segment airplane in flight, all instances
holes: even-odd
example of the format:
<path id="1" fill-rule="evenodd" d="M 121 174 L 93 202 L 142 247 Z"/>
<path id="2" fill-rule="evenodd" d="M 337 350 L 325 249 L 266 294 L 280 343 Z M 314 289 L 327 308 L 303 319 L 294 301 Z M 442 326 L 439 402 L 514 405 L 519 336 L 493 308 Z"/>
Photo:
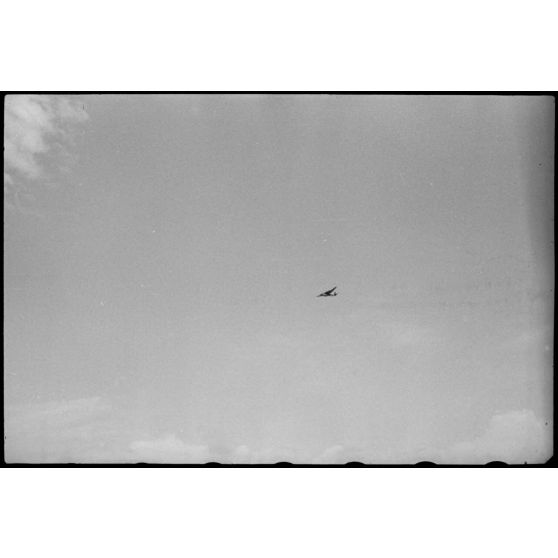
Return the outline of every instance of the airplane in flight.
<path id="1" fill-rule="evenodd" d="M 331 289 L 322 293 L 319 295 L 316 296 L 319 297 L 323 297 L 321 296 L 327 297 L 332 296 L 336 296 L 339 294 L 335 292 L 334 292 L 337 287 L 335 287 Z"/>

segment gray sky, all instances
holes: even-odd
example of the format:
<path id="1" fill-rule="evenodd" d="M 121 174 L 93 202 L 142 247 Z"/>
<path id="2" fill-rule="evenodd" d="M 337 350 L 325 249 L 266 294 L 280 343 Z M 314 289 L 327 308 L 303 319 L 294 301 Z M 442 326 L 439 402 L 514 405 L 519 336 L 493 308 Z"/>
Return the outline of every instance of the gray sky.
<path id="1" fill-rule="evenodd" d="M 484 462 L 492 460 L 541 462 L 552 454 L 552 328 L 554 292 L 553 195 L 554 103 L 549 97 L 323 96 L 11 96 L 5 106 L 4 322 L 6 460 L 14 462 L 107 461 L 336 462 Z M 337 298 L 316 298 L 321 291 L 338 286 Z"/>

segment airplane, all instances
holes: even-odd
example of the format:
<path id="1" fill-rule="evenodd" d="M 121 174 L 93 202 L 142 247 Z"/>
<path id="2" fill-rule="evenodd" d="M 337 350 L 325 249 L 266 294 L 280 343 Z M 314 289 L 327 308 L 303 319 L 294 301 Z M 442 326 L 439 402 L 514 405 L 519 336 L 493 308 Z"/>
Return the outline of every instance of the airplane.
<path id="1" fill-rule="evenodd" d="M 332 296 L 336 296 L 339 294 L 334 292 L 337 287 L 335 287 L 331 289 L 322 293 L 319 295 L 316 296 L 319 297 L 323 297 L 321 296 L 327 297 Z"/>

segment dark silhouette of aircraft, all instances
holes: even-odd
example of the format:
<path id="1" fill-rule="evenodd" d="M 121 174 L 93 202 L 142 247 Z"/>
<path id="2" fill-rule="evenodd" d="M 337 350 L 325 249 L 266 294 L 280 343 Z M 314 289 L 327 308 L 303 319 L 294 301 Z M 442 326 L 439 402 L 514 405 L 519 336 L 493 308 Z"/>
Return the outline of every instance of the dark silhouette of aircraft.
<path id="1" fill-rule="evenodd" d="M 316 296 L 319 297 L 323 297 L 321 296 L 327 297 L 332 296 L 336 296 L 339 294 L 334 292 L 337 287 L 335 287 L 331 289 L 322 293 L 319 295 Z"/>

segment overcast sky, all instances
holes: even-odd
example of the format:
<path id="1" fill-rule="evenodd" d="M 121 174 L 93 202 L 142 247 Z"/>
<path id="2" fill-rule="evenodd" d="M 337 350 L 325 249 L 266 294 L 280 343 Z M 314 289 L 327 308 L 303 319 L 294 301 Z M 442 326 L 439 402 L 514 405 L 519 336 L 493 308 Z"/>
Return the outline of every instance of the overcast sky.
<path id="1" fill-rule="evenodd" d="M 4 319 L 6 460 L 13 462 L 235 462 L 396 463 L 426 460 L 455 463 L 542 462 L 552 454 L 552 375 L 554 280 L 553 193 L 554 105 L 551 97 L 491 96 L 102 96 L 9 96 L 5 105 Z M 315 295 L 336 285 L 340 296 L 320 299 Z"/>

